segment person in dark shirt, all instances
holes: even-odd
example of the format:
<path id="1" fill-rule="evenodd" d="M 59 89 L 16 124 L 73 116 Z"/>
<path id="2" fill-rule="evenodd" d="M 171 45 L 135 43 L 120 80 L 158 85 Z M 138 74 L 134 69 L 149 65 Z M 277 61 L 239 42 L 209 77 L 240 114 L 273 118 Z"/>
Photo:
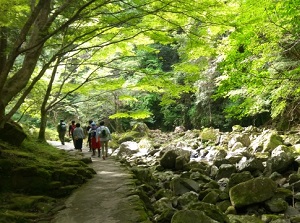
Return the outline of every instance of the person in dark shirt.
<path id="1" fill-rule="evenodd" d="M 57 127 L 57 131 L 59 135 L 59 138 L 63 146 L 65 143 L 65 139 L 66 129 L 67 131 L 66 122 L 65 124 L 64 120 L 60 120 L 60 122 Z"/>

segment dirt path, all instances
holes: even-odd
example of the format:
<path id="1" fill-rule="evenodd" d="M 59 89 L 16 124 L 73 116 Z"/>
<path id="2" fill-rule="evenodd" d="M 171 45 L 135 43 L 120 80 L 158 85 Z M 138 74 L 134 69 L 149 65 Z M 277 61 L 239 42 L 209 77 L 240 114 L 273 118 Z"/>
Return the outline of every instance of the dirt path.
<path id="1" fill-rule="evenodd" d="M 105 161 L 97 157 L 93 157 L 91 166 L 97 173 L 94 177 L 72 194 L 66 201 L 66 208 L 60 211 L 50 223 L 136 223 L 140 222 L 149 223 L 146 218 L 142 203 L 137 195 L 133 195 L 133 181 L 129 172 L 111 157 L 108 157 Z M 60 149 L 71 150 L 73 149 L 72 143 L 67 143 L 63 146 L 56 142 L 49 142 Z M 88 148 L 83 148 L 83 152 L 84 156 L 91 156 L 91 152 L 88 152 Z"/>

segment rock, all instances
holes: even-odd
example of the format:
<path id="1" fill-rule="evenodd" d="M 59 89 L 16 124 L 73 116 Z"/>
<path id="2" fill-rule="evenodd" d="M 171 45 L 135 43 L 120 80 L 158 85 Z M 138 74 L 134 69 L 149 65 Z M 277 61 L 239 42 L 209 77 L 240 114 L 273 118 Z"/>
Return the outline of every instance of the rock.
<path id="1" fill-rule="evenodd" d="M 284 216 L 291 217 L 299 217 L 300 215 L 299 209 L 298 211 L 296 208 L 289 206 L 288 206 L 284 213 L 286 215 Z"/>
<path id="2" fill-rule="evenodd" d="M 296 152 L 299 153 L 300 153 L 300 144 L 296 144 L 294 145 L 293 145 L 291 149 Z"/>
<path id="3" fill-rule="evenodd" d="M 180 209 L 185 209 L 187 206 L 198 202 L 198 195 L 197 193 L 193 191 L 188 191 L 190 192 L 185 193 L 177 198 L 177 202 L 179 210 Z"/>
<path id="4" fill-rule="evenodd" d="M 176 166 L 178 168 L 183 168 L 184 165 L 189 161 L 190 157 L 190 152 L 186 150 L 178 149 L 168 149 L 163 155 L 160 160 L 160 164 L 163 168 L 167 169 L 171 169 L 176 170 Z M 177 160 L 177 159 L 180 155 L 181 157 L 181 158 Z M 182 161 L 185 160 L 187 161 Z"/>
<path id="5" fill-rule="evenodd" d="M 190 210 L 197 210 L 202 211 L 208 216 L 214 220 L 220 223 L 229 223 L 229 220 L 227 216 L 215 205 L 208 203 L 202 202 L 198 202 L 198 203 L 190 205 L 188 208 Z M 203 222 L 205 222 L 204 220 Z"/>
<path id="6" fill-rule="evenodd" d="M 155 208 L 155 212 L 160 214 L 166 211 L 167 210 L 175 210 L 172 206 L 172 201 L 169 199 L 164 197 L 154 202 L 153 207 Z"/>
<path id="7" fill-rule="evenodd" d="M 245 182 L 249 180 L 253 179 L 253 177 L 249 171 L 243 171 L 245 172 L 237 173 L 233 173 L 229 179 L 228 186 L 229 189 L 236 185 L 240 183 Z"/>
<path id="8" fill-rule="evenodd" d="M 232 131 L 235 132 L 242 132 L 243 131 L 243 127 L 239 125 L 236 125 L 232 126 Z"/>
<path id="9" fill-rule="evenodd" d="M 5 123 L 4 128 L 0 129 L 0 139 L 13 145 L 19 146 L 24 140 L 27 136 L 20 125 L 12 121 L 8 121 L 10 122 Z"/>
<path id="10" fill-rule="evenodd" d="M 213 204 L 216 204 L 219 200 L 219 193 L 218 193 L 214 190 L 210 191 L 202 200 L 202 202 Z"/>
<path id="11" fill-rule="evenodd" d="M 255 157 L 252 157 L 248 159 L 247 157 L 243 157 L 239 162 L 237 165 L 237 169 L 241 172 L 244 171 L 248 171 L 252 172 L 259 171 L 263 172 L 263 171 L 265 168 L 263 164 L 262 160 L 259 159 Z"/>
<path id="12" fill-rule="evenodd" d="M 228 147 L 231 148 L 238 143 L 242 144 L 241 145 L 241 147 L 248 147 L 251 143 L 250 139 L 249 134 L 245 134 L 245 133 L 243 134 L 238 134 L 233 136 L 228 143 Z M 234 150 L 236 149 L 231 149 Z"/>
<path id="13" fill-rule="evenodd" d="M 173 191 L 175 195 L 181 195 L 187 192 L 192 191 L 198 192 L 199 190 L 199 184 L 196 182 L 190 179 L 182 178 L 179 177 L 174 179 L 170 182 L 170 187 L 172 191 Z"/>
<path id="14" fill-rule="evenodd" d="M 212 142 L 216 142 L 218 139 L 219 131 L 215 129 L 211 128 L 204 128 L 200 134 L 201 140 L 204 142 L 210 141 Z"/>
<path id="15" fill-rule="evenodd" d="M 268 137 L 265 138 L 265 141 L 263 145 L 264 145 L 263 147 L 263 151 L 265 152 L 269 152 L 276 148 L 278 146 L 283 144 L 283 140 L 280 136 L 273 132 L 272 133 L 267 135 Z"/>
<path id="16" fill-rule="evenodd" d="M 139 122 L 137 123 L 133 126 L 132 131 L 139 132 L 139 136 L 145 136 L 149 134 L 149 130 L 148 126 L 144 123 L 143 122 Z"/>
<path id="17" fill-rule="evenodd" d="M 117 157 L 120 158 L 125 156 L 129 156 L 138 152 L 139 151 L 138 144 L 136 142 L 130 141 L 125 142 L 121 143 L 121 144 L 118 151 Z"/>
<path id="18" fill-rule="evenodd" d="M 234 151 L 244 148 L 244 145 L 240 142 L 236 142 L 232 145 L 231 150 L 232 151 Z"/>
<path id="19" fill-rule="evenodd" d="M 242 215 L 233 215 L 232 214 L 228 215 L 228 216 L 230 220 L 230 222 L 234 222 L 233 223 L 237 222 L 241 223 L 239 222 L 250 223 L 265 223 L 262 220 L 254 216 Z"/>
<path id="20" fill-rule="evenodd" d="M 280 198 L 273 198 L 265 202 L 266 207 L 272 212 L 276 213 L 280 212 L 284 212 L 288 207 L 288 204 L 284 199 Z"/>
<path id="21" fill-rule="evenodd" d="M 185 127 L 183 126 L 176 126 L 174 132 L 175 133 L 183 133 L 185 131 Z"/>
<path id="22" fill-rule="evenodd" d="M 280 145 L 274 149 L 271 153 L 271 158 L 268 159 L 267 164 L 268 167 L 271 172 L 275 172 L 282 173 L 288 170 L 291 166 L 291 165 L 294 161 L 294 156 L 290 148 L 283 145 Z"/>
<path id="23" fill-rule="evenodd" d="M 203 211 L 195 210 L 179 210 L 181 211 L 177 211 L 173 216 L 171 220 L 171 223 L 210 223 L 218 223 L 218 221 L 216 221 L 209 217 L 205 215 Z"/>
<path id="24" fill-rule="evenodd" d="M 254 152 L 270 152 L 278 146 L 283 144 L 283 139 L 274 131 L 266 130 L 268 131 L 265 131 L 260 135 L 253 141 L 251 142 L 250 147 L 251 148 L 252 148 Z"/>
<path id="25" fill-rule="evenodd" d="M 216 180 L 218 180 L 222 178 L 229 178 L 231 175 L 232 174 L 236 172 L 236 168 L 235 165 L 227 164 L 222 164 L 219 168 L 216 176 Z"/>
<path id="26" fill-rule="evenodd" d="M 220 133 L 217 129 L 208 128 L 201 130 L 186 131 L 179 129 L 167 135 L 161 132 L 156 132 L 152 142 L 156 141 L 157 146 L 150 146 L 147 153 L 143 157 L 143 163 L 140 157 L 136 157 L 137 153 L 130 155 L 131 162 L 146 169 L 150 167 L 153 172 L 149 174 L 154 178 L 143 177 L 146 173 L 135 173 L 137 181 L 154 181 L 151 188 L 146 193 L 155 210 L 153 220 L 158 223 L 175 222 L 197 222 L 195 215 L 199 215 L 200 222 L 240 222 L 255 223 L 268 222 L 276 223 L 287 222 L 296 223 L 300 217 L 300 173 L 300 157 L 297 152 L 297 146 L 300 142 L 295 136 L 292 140 L 278 134 L 275 130 L 263 130 L 253 127 L 244 128 L 236 125 L 233 132 Z M 294 208 L 290 208 L 291 202 Z M 198 211 L 196 212 L 184 212 L 186 211 Z M 139 148 L 143 146 L 138 144 Z"/>
<path id="27" fill-rule="evenodd" d="M 164 211 L 160 214 L 156 214 L 154 217 L 154 221 L 158 223 L 162 223 L 171 222 L 171 220 L 176 211 L 175 209 L 168 209 Z M 150 222 L 140 222 L 143 223 L 152 223 Z"/>
<path id="28" fill-rule="evenodd" d="M 269 178 L 263 177 L 258 177 L 260 178 L 255 178 L 245 182 L 238 184 L 230 189 L 229 192 L 230 199 L 234 207 L 239 208 L 249 205 L 262 202 L 267 200 L 271 198 L 275 193 L 277 187 L 275 182 Z"/>
<path id="29" fill-rule="evenodd" d="M 183 155 L 182 157 L 182 155 L 177 157 L 176 156 L 175 165 L 175 170 L 184 170 L 185 165 L 189 162 L 189 158 L 188 157 Z"/>

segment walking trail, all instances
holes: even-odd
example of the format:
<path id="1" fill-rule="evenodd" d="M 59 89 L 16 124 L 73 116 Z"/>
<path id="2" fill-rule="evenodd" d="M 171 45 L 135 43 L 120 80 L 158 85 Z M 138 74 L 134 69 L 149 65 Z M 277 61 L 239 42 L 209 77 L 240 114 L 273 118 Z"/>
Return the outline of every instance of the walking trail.
<path id="1" fill-rule="evenodd" d="M 132 176 L 129 172 L 111 157 L 109 157 L 105 160 L 97 157 L 92 157 L 93 164 L 88 164 L 95 170 L 97 174 L 85 184 L 73 192 L 71 196 L 66 201 L 64 209 L 57 213 L 51 223 L 131 223 L 146 222 L 144 209 L 143 210 L 143 205 L 138 196 L 133 194 L 133 190 L 134 188 Z M 73 150 L 73 145 L 69 143 L 62 145 L 58 142 L 48 142 L 51 144 L 61 149 L 69 150 Z M 90 157 L 92 152 L 88 152 L 88 148 L 84 147 L 83 152 L 84 156 Z"/>

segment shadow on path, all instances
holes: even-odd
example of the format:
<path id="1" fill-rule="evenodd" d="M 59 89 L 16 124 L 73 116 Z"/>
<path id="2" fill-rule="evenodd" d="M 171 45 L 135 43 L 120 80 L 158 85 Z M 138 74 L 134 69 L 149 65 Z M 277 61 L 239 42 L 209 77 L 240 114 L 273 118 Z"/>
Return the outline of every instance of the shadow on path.
<path id="1" fill-rule="evenodd" d="M 95 170 L 97 174 L 85 184 L 73 192 L 71 196 L 65 201 L 66 208 L 57 213 L 51 223 L 136 223 L 141 222 L 148 223 L 143 204 L 137 195 L 133 194 L 134 185 L 132 177 L 129 172 L 111 157 L 109 157 L 105 160 L 97 157 L 92 157 L 93 164 L 88 164 Z M 63 146 L 56 142 L 48 142 L 51 144 L 61 149 L 72 150 L 73 148 L 72 143 L 67 143 Z M 91 154 L 87 148 L 83 148 L 83 155 L 90 158 Z"/>

